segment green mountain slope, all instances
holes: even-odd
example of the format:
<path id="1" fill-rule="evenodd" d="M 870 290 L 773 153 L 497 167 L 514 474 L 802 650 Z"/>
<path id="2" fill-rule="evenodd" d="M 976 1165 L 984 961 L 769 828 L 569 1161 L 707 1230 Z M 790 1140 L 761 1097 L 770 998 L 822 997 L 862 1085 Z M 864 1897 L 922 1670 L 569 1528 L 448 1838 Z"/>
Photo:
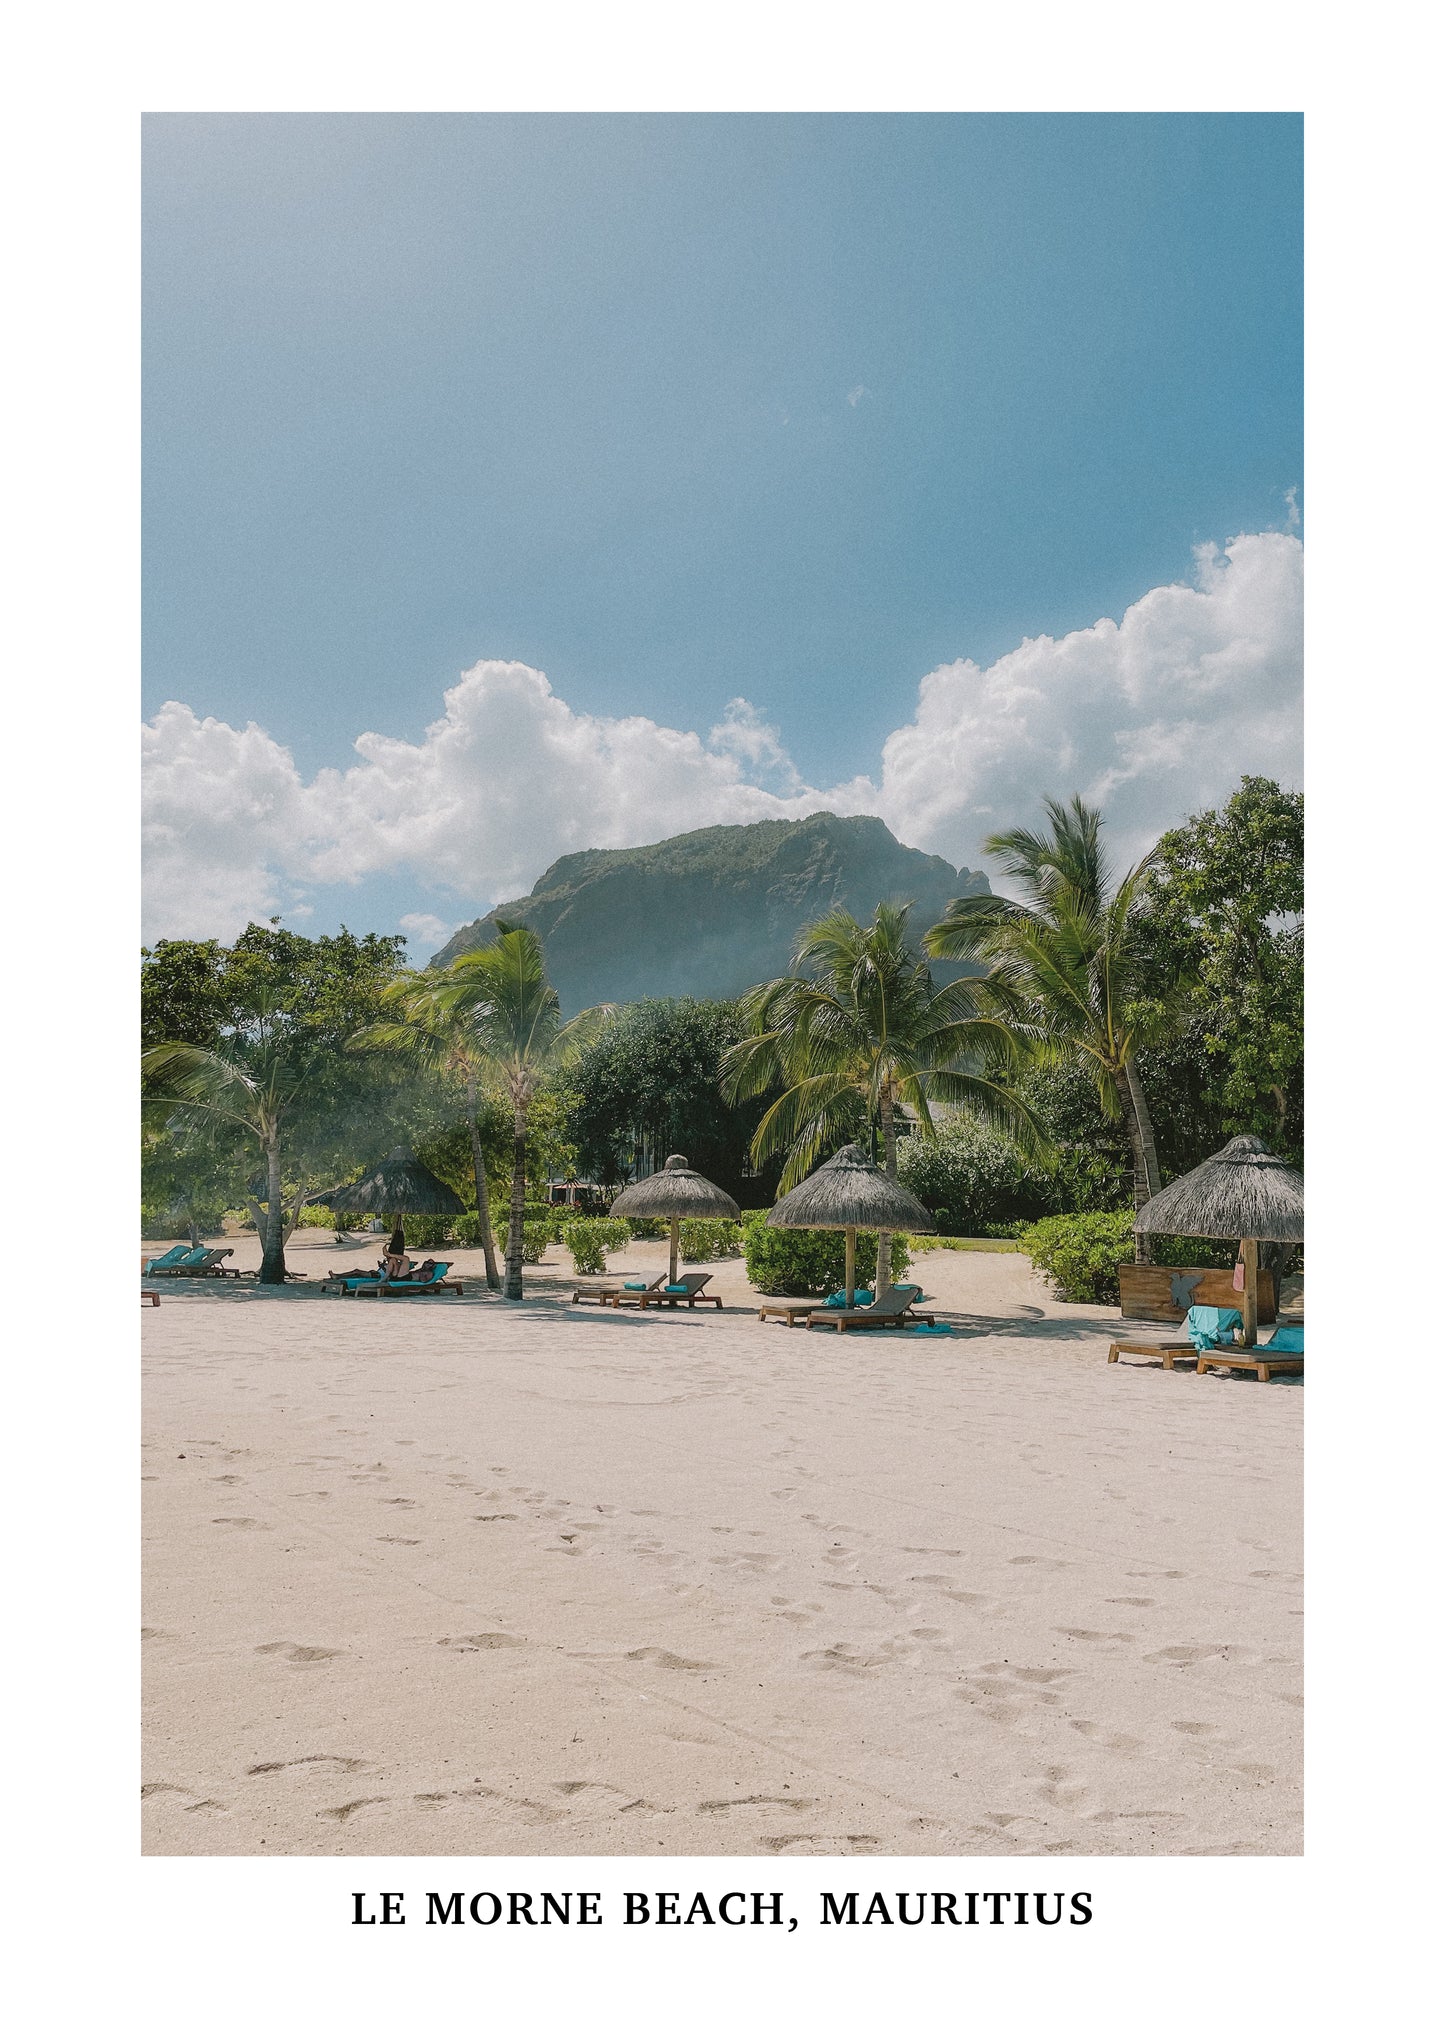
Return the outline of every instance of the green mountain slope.
<path id="1" fill-rule="evenodd" d="M 912 927 L 921 935 L 956 895 L 989 891 L 987 877 L 902 845 L 878 818 L 817 812 L 806 819 L 711 827 L 638 848 L 569 854 L 553 864 L 528 894 L 459 929 L 432 962 L 444 963 L 495 936 L 495 917 L 532 928 L 543 942 L 551 977 L 569 1014 L 598 1002 L 669 996 L 728 997 L 785 969 L 797 931 L 837 901 L 865 921 L 880 901 L 913 901 Z M 956 977 L 958 968 L 942 967 L 940 978 Z"/>

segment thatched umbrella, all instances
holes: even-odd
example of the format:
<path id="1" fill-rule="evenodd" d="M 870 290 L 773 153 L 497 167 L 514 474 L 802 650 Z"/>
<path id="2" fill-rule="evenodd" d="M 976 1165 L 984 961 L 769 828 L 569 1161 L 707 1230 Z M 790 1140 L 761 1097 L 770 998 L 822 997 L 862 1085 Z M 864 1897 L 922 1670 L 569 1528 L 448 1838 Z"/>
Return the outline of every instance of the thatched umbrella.
<path id="1" fill-rule="evenodd" d="M 1258 1242 L 1302 1242 L 1304 1238 L 1304 1187 L 1302 1177 L 1255 1136 L 1244 1135 L 1232 1139 L 1222 1150 L 1154 1196 L 1138 1214 L 1136 1224 L 1141 1232 L 1181 1234 L 1240 1241 L 1244 1260 L 1244 1340 L 1253 1346 L 1258 1330 Z"/>
<path id="2" fill-rule="evenodd" d="M 935 1233 L 935 1218 L 907 1189 L 891 1179 L 851 1142 L 776 1204 L 766 1218 L 771 1226 L 845 1231 L 845 1304 L 853 1305 L 857 1229 Z"/>
<path id="3" fill-rule="evenodd" d="M 468 1210 L 465 1202 L 451 1188 L 433 1174 L 403 1147 L 391 1151 L 367 1176 L 354 1185 L 340 1188 L 319 1197 L 318 1202 L 336 1212 L 395 1215 L 398 1226 L 404 1215 L 456 1216 Z"/>
<path id="4" fill-rule="evenodd" d="M 742 1219 L 737 1204 L 721 1189 L 689 1166 L 684 1155 L 670 1154 L 661 1170 L 625 1189 L 612 1203 L 609 1214 L 618 1218 L 669 1219 L 670 1225 L 669 1283 L 677 1283 L 680 1221 L 684 1219 Z"/>

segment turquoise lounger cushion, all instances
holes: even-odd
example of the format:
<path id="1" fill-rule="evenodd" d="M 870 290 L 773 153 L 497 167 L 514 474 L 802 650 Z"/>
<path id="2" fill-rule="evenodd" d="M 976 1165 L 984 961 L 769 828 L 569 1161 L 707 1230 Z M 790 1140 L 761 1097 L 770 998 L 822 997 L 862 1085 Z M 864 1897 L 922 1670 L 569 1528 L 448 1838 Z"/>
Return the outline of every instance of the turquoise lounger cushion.
<path id="1" fill-rule="evenodd" d="M 1243 1325 L 1242 1314 L 1236 1309 L 1202 1306 L 1193 1306 L 1189 1310 L 1185 1324 L 1186 1337 L 1200 1354 L 1211 1348 L 1230 1345 L 1226 1338 L 1230 1331 Z"/>
<path id="2" fill-rule="evenodd" d="M 874 1295 L 871 1289 L 864 1287 L 856 1287 L 853 1295 L 855 1306 L 870 1305 L 874 1302 Z M 825 1306 L 831 1308 L 847 1306 L 847 1297 L 845 1289 L 839 1289 L 827 1297 L 824 1302 Z"/>
<path id="3" fill-rule="evenodd" d="M 648 1284 L 638 1281 L 625 1281 L 624 1285 L 624 1289 L 641 1292 L 649 1289 Z"/>
<path id="4" fill-rule="evenodd" d="M 1304 1330 L 1302 1325 L 1282 1325 L 1277 1327 L 1269 1342 L 1264 1345 L 1272 1351 L 1290 1353 L 1303 1353 L 1304 1341 Z"/>
<path id="5" fill-rule="evenodd" d="M 669 1284 L 662 1289 L 668 1294 L 683 1295 L 687 1295 L 689 1291 L 689 1287 L 684 1284 Z"/>

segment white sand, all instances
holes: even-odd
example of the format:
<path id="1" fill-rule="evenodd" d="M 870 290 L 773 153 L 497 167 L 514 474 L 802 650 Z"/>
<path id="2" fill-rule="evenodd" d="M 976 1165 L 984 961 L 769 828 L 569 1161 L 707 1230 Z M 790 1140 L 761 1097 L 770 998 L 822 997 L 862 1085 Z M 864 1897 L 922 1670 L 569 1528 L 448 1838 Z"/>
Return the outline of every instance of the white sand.
<path id="1" fill-rule="evenodd" d="M 145 1848 L 152 1853 L 960 1853 L 1289 1854 L 1300 1852 L 1300 1386 L 1105 1365 L 1117 1311 L 1057 1305 L 1020 1256 L 933 1254 L 914 1271 L 955 1325 L 952 1337 L 811 1334 L 756 1322 L 740 1262 L 719 1267 L 733 1310 L 655 1313 L 566 1306 L 563 1251 L 520 1307 L 486 1298 L 359 1302 L 175 1283 L 143 1317 L 147 1366 Z M 293 1269 L 365 1261 L 314 1236 L 292 1243 Z M 658 1268 L 658 1245 L 639 1244 L 614 1267 Z"/>

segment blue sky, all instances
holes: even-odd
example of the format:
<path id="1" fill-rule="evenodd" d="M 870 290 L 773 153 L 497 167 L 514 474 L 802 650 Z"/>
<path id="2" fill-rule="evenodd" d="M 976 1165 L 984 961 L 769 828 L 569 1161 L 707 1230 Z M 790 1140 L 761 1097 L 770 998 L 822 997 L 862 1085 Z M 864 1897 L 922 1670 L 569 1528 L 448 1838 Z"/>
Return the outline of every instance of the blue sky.
<path id="1" fill-rule="evenodd" d="M 749 771 L 764 790 L 832 789 L 873 774 L 886 740 L 915 714 L 922 676 L 963 659 L 986 669 L 1030 637 L 1074 633 L 1194 574 L 1194 548 L 1290 527 L 1301 453 L 1301 124 L 1297 116 L 806 116 L 159 115 L 145 129 L 145 690 L 147 715 L 171 700 L 237 730 L 255 720 L 305 783 L 352 764 L 359 732 L 418 746 L 460 673 L 485 660 L 540 670 L 572 714 L 707 734 L 742 697 L 762 730 Z M 467 906 L 492 869 L 449 875 L 372 859 L 320 861 L 275 903 L 288 915 L 303 897 L 321 921 Z"/>

